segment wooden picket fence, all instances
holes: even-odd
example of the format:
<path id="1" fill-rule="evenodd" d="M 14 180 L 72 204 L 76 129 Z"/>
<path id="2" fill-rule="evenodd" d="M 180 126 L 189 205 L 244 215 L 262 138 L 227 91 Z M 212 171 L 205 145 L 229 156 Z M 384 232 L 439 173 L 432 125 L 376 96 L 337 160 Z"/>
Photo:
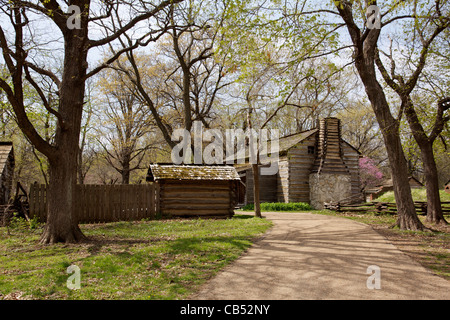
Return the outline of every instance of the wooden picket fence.
<path id="1" fill-rule="evenodd" d="M 159 212 L 159 185 L 154 183 L 153 184 L 137 185 L 76 185 L 76 214 L 79 223 L 101 223 L 121 221 L 135 221 L 143 219 L 154 219 Z M 30 217 L 37 217 L 40 221 L 45 222 L 47 214 L 47 191 L 45 185 L 33 184 L 30 189 L 29 198 L 29 205 Z"/>

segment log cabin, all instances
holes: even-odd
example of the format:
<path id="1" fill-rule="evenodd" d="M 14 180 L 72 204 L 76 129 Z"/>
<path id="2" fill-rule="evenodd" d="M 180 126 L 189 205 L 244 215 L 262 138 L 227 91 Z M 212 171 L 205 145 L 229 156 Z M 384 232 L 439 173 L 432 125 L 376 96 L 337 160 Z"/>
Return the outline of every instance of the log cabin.
<path id="1" fill-rule="evenodd" d="M 11 196 L 12 188 L 12 183 L 15 163 L 14 158 L 14 151 L 12 142 L 0 142 L 0 205 L 4 205 L 7 204 Z"/>
<path id="2" fill-rule="evenodd" d="M 322 209 L 325 202 L 342 202 L 355 203 L 363 201 L 364 197 L 360 184 L 359 159 L 362 155 L 358 150 L 342 139 L 340 119 L 330 117 L 319 120 L 316 128 L 280 138 L 279 147 L 278 174 L 274 175 L 260 175 L 260 202 L 303 202 L 311 204 L 315 209 Z M 253 203 L 253 178 L 251 164 L 234 165 L 245 186 L 239 190 L 239 204 Z"/>
<path id="3" fill-rule="evenodd" d="M 154 182 L 160 185 L 160 212 L 162 216 L 177 217 L 225 218 L 229 218 L 233 216 L 235 207 L 237 203 L 237 186 L 240 182 L 240 178 L 233 166 L 219 165 L 185 165 L 163 164 L 151 164 L 147 176 L 147 182 Z"/>

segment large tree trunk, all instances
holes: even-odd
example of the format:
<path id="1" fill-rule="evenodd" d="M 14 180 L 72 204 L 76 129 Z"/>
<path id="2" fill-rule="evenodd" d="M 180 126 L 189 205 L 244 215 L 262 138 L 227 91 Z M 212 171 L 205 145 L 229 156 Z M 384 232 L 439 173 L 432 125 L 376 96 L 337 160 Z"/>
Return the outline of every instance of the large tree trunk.
<path id="1" fill-rule="evenodd" d="M 399 124 L 391 115 L 386 112 L 389 108 L 383 94 L 383 98 L 374 98 L 371 93 L 369 97 L 374 107 L 374 111 L 377 117 L 383 136 L 389 160 L 392 176 L 393 186 L 398 212 L 397 225 L 400 229 L 411 230 L 423 230 L 424 227 L 420 220 L 418 219 L 413 200 L 409 183 L 409 177 L 407 163 L 402 147 L 399 132 Z M 386 105 L 380 108 L 382 103 L 386 103 Z"/>
<path id="2" fill-rule="evenodd" d="M 78 226 L 75 207 L 76 206 L 75 189 L 77 182 L 77 159 L 79 151 L 79 141 L 85 91 L 85 79 L 87 67 L 87 24 L 85 28 L 69 30 L 64 34 L 65 44 L 64 71 L 59 91 L 60 101 L 58 112 L 61 118 L 58 122 L 55 138 L 55 150 L 48 155 L 50 167 L 50 179 L 47 194 L 47 222 L 40 243 L 51 244 L 59 242 L 70 243 L 78 242 L 86 238 Z"/>
<path id="3" fill-rule="evenodd" d="M 424 227 L 417 216 L 414 205 L 409 184 L 407 163 L 403 151 L 399 134 L 399 121 L 392 116 L 384 91 L 377 79 L 377 75 L 375 71 L 375 61 L 380 30 L 376 28 L 365 31 L 364 33 L 359 29 L 354 20 L 352 2 L 348 1 L 337 1 L 335 4 L 340 16 L 343 18 L 350 36 L 354 45 L 354 52 L 353 57 L 355 61 L 355 65 L 375 114 L 383 136 L 387 151 L 392 172 L 394 192 L 397 204 L 398 216 L 397 224 L 401 229 L 422 230 Z"/>
<path id="4" fill-rule="evenodd" d="M 73 172 L 77 162 L 72 160 L 77 158 L 69 152 L 65 152 L 65 154 L 60 161 L 50 163 L 50 183 L 47 192 L 47 222 L 45 226 L 44 231 L 41 237 L 41 243 L 46 244 L 51 244 L 60 242 L 67 243 L 76 243 L 86 239 L 78 225 L 78 219 L 75 214 L 76 200 L 75 196 L 76 176 Z"/>
<path id="5" fill-rule="evenodd" d="M 259 172 L 259 168 L 258 164 L 252 164 L 253 181 L 254 185 L 253 191 L 254 195 L 254 204 L 255 216 L 260 218 L 262 217 L 261 213 L 260 204 L 260 193 Z"/>
<path id="6" fill-rule="evenodd" d="M 409 178 L 407 164 L 402 148 L 400 138 L 398 132 L 398 128 L 392 130 L 392 132 L 388 131 L 384 134 L 384 138 L 389 157 L 390 166 L 392 171 L 392 177 L 395 197 L 397 206 L 398 216 L 396 224 L 400 229 L 409 230 L 423 230 L 424 227 L 417 215 L 414 204 L 409 183 Z"/>
<path id="7" fill-rule="evenodd" d="M 398 214 L 397 225 L 400 229 L 413 230 L 423 230 L 424 226 L 418 218 L 415 208 L 409 183 L 409 177 L 407 163 L 402 147 L 399 132 L 399 122 L 392 115 L 382 87 L 377 80 L 373 60 L 370 56 L 362 58 L 356 59 L 356 66 L 361 78 L 375 114 L 383 136 L 389 160 L 392 176 L 394 192 L 396 201 Z"/>
<path id="8" fill-rule="evenodd" d="M 411 99 L 407 94 L 400 97 L 402 98 L 405 114 L 414 138 L 418 145 L 421 152 L 421 159 L 423 163 L 424 169 L 427 198 L 427 222 L 438 223 L 447 223 L 443 215 L 439 191 L 438 173 L 434 155 L 433 146 L 435 138 L 438 134 L 427 136 L 420 122 Z M 443 128 L 443 124 L 438 130 L 435 123 L 434 131 L 441 132 Z"/>
<path id="9" fill-rule="evenodd" d="M 426 221 L 433 223 L 441 223 L 446 224 L 447 222 L 443 215 L 440 196 L 439 191 L 439 183 L 437 169 L 432 146 L 431 144 L 426 144 L 420 147 L 421 151 L 421 156 L 424 168 L 425 179 L 427 199 L 427 216 Z"/>
<path id="10" fill-rule="evenodd" d="M 122 180 L 122 184 L 130 184 L 130 155 L 126 154 L 122 162 L 122 167 L 120 172 L 121 174 Z"/>

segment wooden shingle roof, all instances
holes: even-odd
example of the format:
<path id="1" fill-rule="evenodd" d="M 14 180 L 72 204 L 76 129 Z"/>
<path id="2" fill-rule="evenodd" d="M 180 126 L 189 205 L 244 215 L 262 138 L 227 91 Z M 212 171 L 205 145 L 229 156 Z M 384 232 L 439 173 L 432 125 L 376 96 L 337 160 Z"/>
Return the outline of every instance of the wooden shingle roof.
<path id="1" fill-rule="evenodd" d="M 0 142 L 0 173 L 3 172 L 5 166 L 8 160 L 8 157 L 13 156 L 12 151 L 13 153 L 13 146 L 12 142 Z"/>
<path id="2" fill-rule="evenodd" d="M 147 181 L 152 182 L 160 180 L 236 180 L 240 180 L 240 177 L 233 166 L 217 165 L 212 166 L 202 165 L 185 165 L 163 164 L 151 164 L 149 170 L 148 169 Z"/>
<path id="3" fill-rule="evenodd" d="M 283 137 L 279 139 L 279 153 L 282 154 L 288 151 L 311 136 L 312 135 L 318 132 L 317 128 L 310 130 L 301 132 L 291 135 Z"/>

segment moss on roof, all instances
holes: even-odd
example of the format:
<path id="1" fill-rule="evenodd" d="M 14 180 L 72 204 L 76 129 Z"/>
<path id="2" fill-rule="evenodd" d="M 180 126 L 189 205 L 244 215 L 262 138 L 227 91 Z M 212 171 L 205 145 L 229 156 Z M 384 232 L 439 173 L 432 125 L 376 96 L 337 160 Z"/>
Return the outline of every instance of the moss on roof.
<path id="1" fill-rule="evenodd" d="M 239 176 L 233 166 L 224 166 L 188 165 L 157 164 L 151 164 L 147 176 L 147 181 L 153 181 L 170 179 L 173 180 L 240 180 Z"/>

